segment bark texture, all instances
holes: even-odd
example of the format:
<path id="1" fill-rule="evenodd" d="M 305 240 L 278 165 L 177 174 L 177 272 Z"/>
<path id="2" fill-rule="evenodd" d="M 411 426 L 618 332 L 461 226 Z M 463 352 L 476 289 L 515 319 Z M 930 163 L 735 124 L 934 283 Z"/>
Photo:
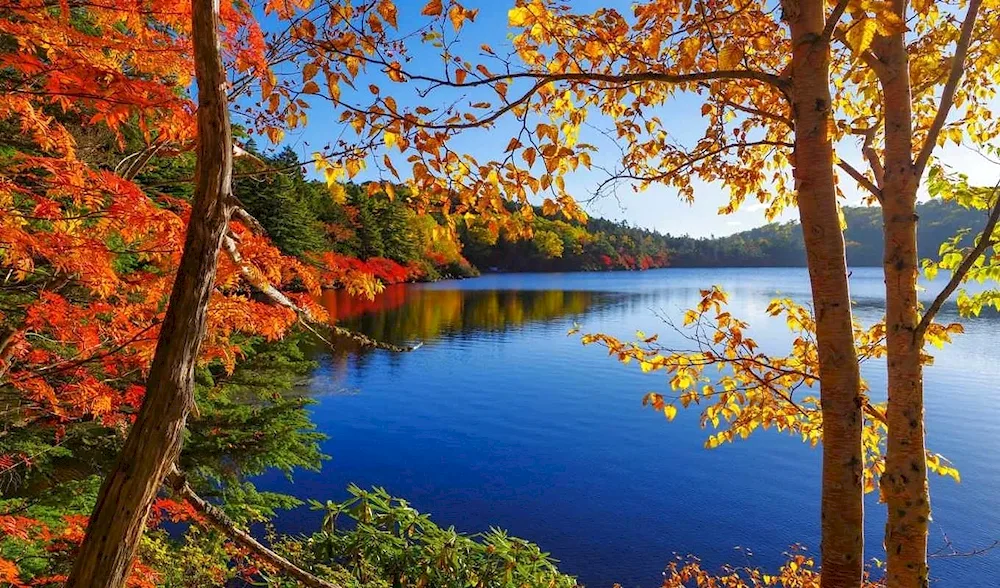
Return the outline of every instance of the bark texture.
<path id="1" fill-rule="evenodd" d="M 198 137 L 195 193 L 184 248 L 147 381 L 147 390 L 143 405 L 112 471 L 106 476 L 80 550 L 66 585 L 72 588 L 116 588 L 124 585 L 130 570 L 151 503 L 181 449 L 185 421 L 193 403 L 193 373 L 205 327 L 208 302 L 213 289 L 219 251 L 232 213 L 228 197 L 231 187 L 233 151 L 219 38 L 218 0 L 192 0 L 192 33 L 198 89 Z"/>
<path id="2" fill-rule="evenodd" d="M 923 588 L 929 585 L 927 546 L 931 510 L 927 476 L 921 354 L 926 326 L 940 307 L 941 297 L 929 308 L 927 319 L 922 322 L 918 313 L 917 284 L 918 273 L 916 197 L 920 179 L 947 118 L 960 80 L 981 1 L 971 0 L 957 42 L 950 73 L 941 93 L 941 102 L 923 145 L 914 160 L 915 149 L 911 107 L 911 84 L 905 36 L 904 32 L 876 39 L 876 49 L 883 66 L 879 74 L 884 100 L 886 142 L 882 201 L 885 242 L 883 259 L 886 297 L 887 365 L 888 403 L 886 414 L 888 425 L 886 467 L 881 483 L 888 511 L 885 538 L 887 557 L 887 587 L 892 588 Z M 901 20 L 906 14 L 906 0 L 892 0 L 891 7 Z M 985 230 L 991 234 L 998 218 L 993 212 Z M 954 276 L 960 278 L 972 265 L 963 263 Z"/>
<path id="3" fill-rule="evenodd" d="M 783 0 L 782 7 L 791 32 L 793 51 L 790 69 L 792 113 L 795 130 L 794 174 L 816 319 L 823 420 L 823 451 L 821 517 L 822 588 L 847 588 L 860 585 L 863 569 L 862 402 L 860 390 L 860 377 L 854 340 L 844 241 L 839 218 L 834 180 L 834 156 L 829 130 L 831 112 L 829 40 L 823 36 L 826 22 L 823 0 Z"/>
<path id="4" fill-rule="evenodd" d="M 888 510 L 885 540 L 887 555 L 887 581 L 889 586 L 919 588 L 928 585 L 928 571 L 926 554 L 930 509 L 925 452 L 922 368 L 920 358 L 922 338 L 915 336 L 918 323 L 917 279 L 918 275 L 916 195 L 919 177 L 913 162 L 911 97 L 907 51 L 902 34 L 878 40 L 878 47 L 881 59 L 885 65 L 881 78 L 884 99 L 886 139 L 883 194 L 884 268 L 886 304 L 888 408 L 886 412 L 888 427 L 886 469 L 881 483 Z M 898 14 L 903 10 L 903 3 L 897 0 L 893 5 Z"/>

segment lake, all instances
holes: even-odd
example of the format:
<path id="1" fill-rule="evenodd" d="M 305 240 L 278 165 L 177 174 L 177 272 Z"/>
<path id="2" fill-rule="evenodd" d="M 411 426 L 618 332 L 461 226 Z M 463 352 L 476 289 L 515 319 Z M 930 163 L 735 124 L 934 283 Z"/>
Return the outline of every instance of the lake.
<path id="1" fill-rule="evenodd" d="M 698 290 L 718 283 L 730 293 L 732 313 L 751 322 L 750 333 L 767 350 L 779 351 L 791 340 L 783 319 L 766 317 L 764 310 L 776 294 L 808 302 L 809 292 L 806 269 L 712 269 L 656 269 L 648 272 L 490 275 L 470 280 L 393 287 L 373 302 L 354 300 L 330 291 L 323 302 L 345 325 L 389 342 L 424 342 L 415 353 L 347 352 L 323 356 L 307 390 L 317 399 L 313 419 L 329 438 L 323 450 L 332 457 L 320 473 L 298 473 L 291 484 L 279 476 L 263 476 L 260 486 L 305 497 L 343 499 L 347 483 L 382 486 L 431 515 L 438 524 L 473 533 L 495 525 L 537 543 L 587 586 L 655 587 L 673 554 L 695 554 L 712 567 L 727 563 L 775 567 L 792 544 L 801 543 L 818 556 L 820 451 L 774 431 L 758 431 L 748 440 L 707 451 L 696 411 L 681 411 L 674 423 L 640 404 L 645 392 L 670 390 L 665 376 L 616 363 L 598 346 L 585 347 L 567 332 L 576 321 L 584 332 L 604 332 L 630 339 L 637 330 L 677 338 L 655 313 L 676 317 L 698 300 Z M 955 344 L 934 352 L 936 363 L 925 371 L 928 447 L 954 460 L 963 480 L 931 479 L 933 518 L 931 549 L 942 547 L 945 533 L 959 550 L 972 550 L 1000 540 L 1000 402 L 996 385 L 1000 371 L 999 317 L 971 319 Z M 932 576 L 937 586 L 992 586 L 1000 575 L 1000 549 L 980 556 L 932 559 Z M 881 319 L 884 296 L 880 268 L 855 268 L 850 279 L 857 315 L 866 325 Z M 885 509 L 872 494 L 867 502 L 868 556 L 881 558 Z M 279 518 L 279 529 L 296 533 L 315 530 L 320 515 L 301 509 Z M 885 363 L 871 360 L 862 369 L 876 396 L 885 393 Z M 955 320 L 953 307 L 942 312 L 941 321 Z"/>

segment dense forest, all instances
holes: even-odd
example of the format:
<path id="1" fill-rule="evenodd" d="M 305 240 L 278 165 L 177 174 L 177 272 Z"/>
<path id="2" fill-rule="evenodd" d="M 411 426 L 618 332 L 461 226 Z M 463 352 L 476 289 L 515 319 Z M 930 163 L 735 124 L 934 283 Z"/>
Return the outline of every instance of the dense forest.
<path id="1" fill-rule="evenodd" d="M 798 221 L 773 223 L 724 237 L 711 238 L 667 237 L 670 256 L 669 265 L 675 267 L 736 267 L 741 266 L 774 267 L 805 266 L 805 252 L 801 230 Z M 983 211 L 962 207 L 954 201 L 935 199 L 918 205 L 918 254 L 921 259 L 937 258 L 939 245 L 964 230 L 981 228 L 987 220 Z M 882 265 L 883 241 L 881 210 L 876 207 L 844 207 L 846 253 L 849 266 L 878 266 Z"/>
<path id="2" fill-rule="evenodd" d="M 328 267 L 347 267 L 374 275 L 384 284 L 416 280 L 434 280 L 443 277 L 467 277 L 477 273 L 463 257 L 455 231 L 448 228 L 439 216 L 415 213 L 407 203 L 408 193 L 404 186 L 397 187 L 392 198 L 383 190 L 368 190 L 376 184 L 359 185 L 354 183 L 328 185 L 320 181 L 308 179 L 296 153 L 287 147 L 273 157 L 259 154 L 253 139 L 247 141 L 246 150 L 256 157 L 239 161 L 233 191 L 249 213 L 258 220 L 275 245 L 285 254 L 306 259 L 316 259 Z"/>
<path id="3" fill-rule="evenodd" d="M 257 159 L 238 162 L 245 175 L 235 179 L 234 190 L 246 209 L 260 221 L 275 244 L 285 253 L 294 256 L 320 256 L 333 265 L 348 265 L 373 274 L 386 284 L 453 277 L 469 277 L 481 271 L 570 271 L 637 270 L 668 266 L 670 238 L 656 232 L 596 218 L 581 222 L 558 217 L 545 218 L 541 207 L 533 207 L 530 233 L 511 233 L 458 217 L 453 228 L 439 215 L 417 214 L 407 202 L 410 195 L 406 187 L 396 185 L 392 199 L 380 188 L 369 193 L 369 184 L 346 183 L 328 187 L 324 182 L 307 178 L 290 148 L 270 157 L 259 154 L 252 139 L 246 147 Z M 277 169 L 282 173 L 261 173 Z"/>
<path id="4" fill-rule="evenodd" d="M 330 188 L 324 182 L 308 178 L 295 152 L 287 148 L 272 157 L 259 153 L 252 139 L 245 146 L 254 158 L 239 160 L 233 191 L 283 253 L 305 259 L 316 258 L 329 267 L 342 267 L 373 275 L 383 284 L 467 277 L 490 271 L 518 271 L 529 272 L 639 270 L 666 267 L 796 267 L 805 265 L 805 250 L 798 222 L 773 223 L 724 237 L 698 238 L 670 234 L 595 217 L 580 221 L 543 213 L 542 207 L 534 207 L 529 235 L 514 235 L 459 218 L 452 228 L 440 215 L 415 213 L 408 203 L 409 193 L 405 186 L 397 186 L 391 199 L 383 189 L 369 191 L 370 184 L 343 183 Z M 939 245 L 964 230 L 980 227 L 986 220 L 984 212 L 961 206 L 954 200 L 934 199 L 918 205 L 919 257 L 936 258 Z M 882 219 L 878 207 L 843 207 L 847 260 L 851 266 L 879 266 L 882 258 Z M 155 167 L 144 179 L 165 173 Z M 176 161 L 169 168 L 177 174 Z"/>
<path id="5" fill-rule="evenodd" d="M 805 265 L 805 251 L 799 222 L 772 223 L 724 237 L 699 238 L 666 234 L 593 217 L 584 222 L 572 222 L 542 218 L 540 208 L 534 222 L 534 235 L 527 239 L 494 238 L 482 231 L 464 230 L 461 235 L 464 256 L 482 271 L 585 271 L 666 267 L 796 267 Z M 968 229 L 979 229 L 987 220 L 983 211 L 961 206 L 954 200 L 934 199 L 918 205 L 918 253 L 921 259 L 937 258 L 940 244 Z M 845 237 L 848 263 L 853 266 L 879 266 L 882 262 L 883 236 L 880 208 L 856 206 L 842 208 L 846 224 Z"/>

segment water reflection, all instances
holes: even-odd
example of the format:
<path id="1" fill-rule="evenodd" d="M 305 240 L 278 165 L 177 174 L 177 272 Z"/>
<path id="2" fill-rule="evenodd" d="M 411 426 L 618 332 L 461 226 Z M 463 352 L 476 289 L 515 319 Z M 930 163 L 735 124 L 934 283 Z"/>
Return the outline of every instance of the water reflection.
<path id="1" fill-rule="evenodd" d="M 341 498 L 347 483 L 384 486 L 441 522 L 471 532 L 497 525 L 540 544 L 588 586 L 658 587 L 661 569 L 673 553 L 696 553 L 712 568 L 732 562 L 735 544 L 753 548 L 755 565 L 774 568 L 791 542 L 818 548 L 821 453 L 776 432 L 756 432 L 749 440 L 707 452 L 696 413 L 684 412 L 670 425 L 640 404 L 641 395 L 670 386 L 661 374 L 626 368 L 565 333 L 575 320 L 586 329 L 630 338 L 638 330 L 661 333 L 664 344 L 687 345 L 657 320 L 654 310 L 676 320 L 699 298 L 698 289 L 718 283 L 731 293 L 730 311 L 751 323 L 750 331 L 765 352 L 786 352 L 792 336 L 782 318 L 767 317 L 766 308 L 775 295 L 809 302 L 809 280 L 804 268 L 734 269 L 713 268 L 594 274 L 496 275 L 468 281 L 394 287 L 372 302 L 329 291 L 323 302 L 341 324 L 390 342 L 424 341 L 427 345 L 417 353 L 353 353 L 338 345 L 337 354 L 321 353 L 308 391 L 318 399 L 313 417 L 320 431 L 330 436 L 322 451 L 334 457 L 320 472 L 300 472 L 292 483 L 277 473 L 260 482 L 262 488 L 308 498 Z M 996 427 L 1000 419 L 1000 369 L 996 341 L 1000 318 L 991 316 L 965 321 L 966 331 L 953 345 L 931 350 L 937 361 L 925 371 L 928 447 L 953 459 L 962 472 L 962 484 L 935 477 L 930 480 L 934 509 L 933 548 L 944 532 L 963 550 L 989 545 L 1000 536 L 1000 436 Z M 942 587 L 984 585 L 983 578 L 1000 577 L 1000 550 L 979 557 L 934 560 L 932 574 Z M 884 286 L 880 268 L 856 268 L 850 281 L 858 319 L 867 324 L 882 319 Z M 884 507 L 871 495 L 866 506 L 868 556 L 883 559 Z M 319 523 L 316 513 L 304 509 L 279 519 L 282 532 L 311 532 Z M 876 395 L 885 393 L 885 362 L 867 361 L 862 369 Z M 932 297 L 941 284 L 928 284 L 922 299 Z M 947 306 L 940 320 L 954 320 L 954 305 Z"/>
<path id="2" fill-rule="evenodd" d="M 395 343 L 419 341 L 427 343 L 446 337 L 465 336 L 483 332 L 502 332 L 534 323 L 545 322 L 564 317 L 581 316 L 637 297 L 620 293 L 587 291 L 540 290 L 536 291 L 433 289 L 401 284 L 389 287 L 373 300 L 355 298 L 342 291 L 325 291 L 322 300 L 323 305 L 338 324 L 380 340 Z"/>

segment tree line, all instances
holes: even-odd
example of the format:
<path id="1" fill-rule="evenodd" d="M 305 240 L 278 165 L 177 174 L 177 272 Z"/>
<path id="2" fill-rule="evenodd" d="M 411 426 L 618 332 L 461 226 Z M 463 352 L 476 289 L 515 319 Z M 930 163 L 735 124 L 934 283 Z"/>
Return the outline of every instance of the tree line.
<path id="1" fill-rule="evenodd" d="M 669 265 L 676 267 L 805 267 L 807 258 L 800 224 L 797 220 L 784 223 L 772 223 L 725 237 L 697 238 L 672 236 L 667 238 L 669 250 Z M 934 199 L 917 205 L 916 210 L 919 220 L 917 227 L 919 259 L 938 259 L 940 246 L 960 232 L 983 225 L 987 219 L 983 211 L 964 206 L 953 200 Z M 878 208 L 867 206 L 843 206 L 845 248 L 848 266 L 881 266 L 884 246 L 882 224 Z M 958 244 L 966 246 L 971 244 L 971 236 L 963 235 Z"/>

